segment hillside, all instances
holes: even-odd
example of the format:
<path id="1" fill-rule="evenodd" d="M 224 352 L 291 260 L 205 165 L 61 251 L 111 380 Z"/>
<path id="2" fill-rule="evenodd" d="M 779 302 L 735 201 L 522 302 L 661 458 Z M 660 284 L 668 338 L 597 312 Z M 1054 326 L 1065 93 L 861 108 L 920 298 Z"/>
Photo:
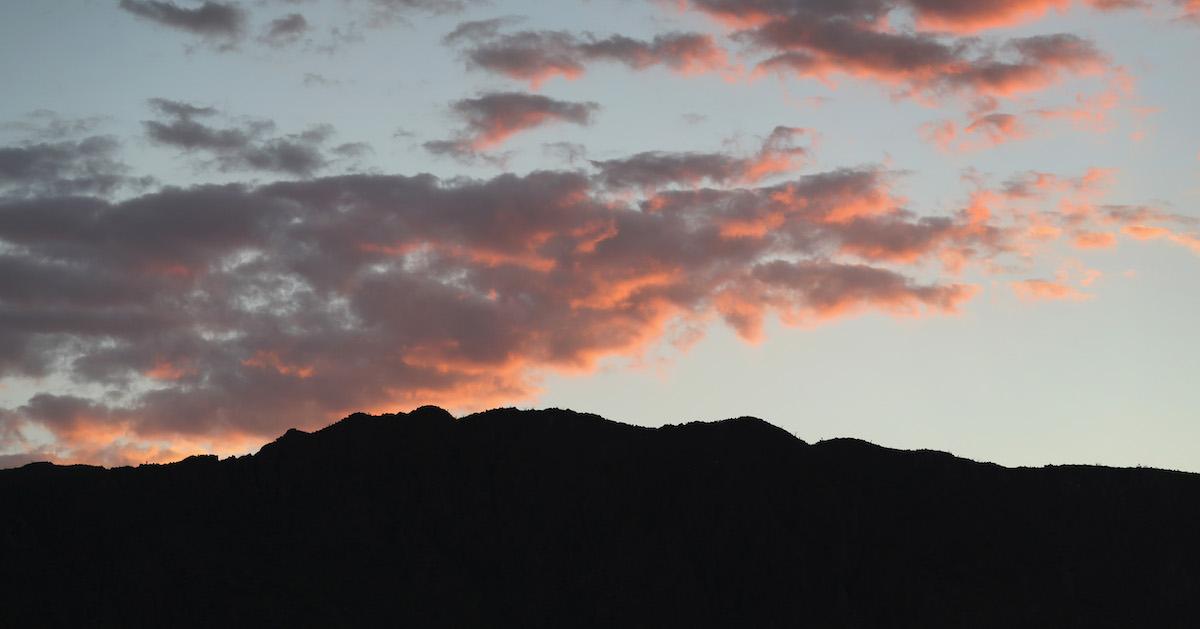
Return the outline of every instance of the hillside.
<path id="1" fill-rule="evenodd" d="M 848 438 L 808 444 L 761 420 L 748 418 L 648 429 L 567 411 L 496 410 L 458 419 L 433 406 L 410 413 L 380 416 L 354 415 L 312 434 L 292 430 L 253 455 L 236 458 L 193 457 L 177 463 L 113 469 L 37 464 L 0 472 L 0 627 L 263 625 L 271 626 L 552 627 L 1188 627 L 1200 611 L 1200 475 L 1154 470 L 1072 466 L 1010 469 L 930 451 L 895 451 Z"/>

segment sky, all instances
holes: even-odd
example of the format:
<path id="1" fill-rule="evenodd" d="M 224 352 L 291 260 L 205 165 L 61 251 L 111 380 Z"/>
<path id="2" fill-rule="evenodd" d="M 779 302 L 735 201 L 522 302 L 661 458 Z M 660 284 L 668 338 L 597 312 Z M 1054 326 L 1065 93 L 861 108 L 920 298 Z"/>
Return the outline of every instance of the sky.
<path id="1" fill-rule="evenodd" d="M 0 468 L 36 460 L 113 465 L 171 461 L 193 453 L 248 454 L 292 427 L 313 430 L 354 412 L 396 412 L 434 403 L 461 414 L 499 406 L 570 408 L 649 426 L 753 414 L 810 441 L 849 435 L 896 448 L 928 448 L 1012 466 L 1075 463 L 1200 469 L 1200 142 L 1199 3 L 1193 0 L 379 0 L 57 0 L 0 5 Z"/>

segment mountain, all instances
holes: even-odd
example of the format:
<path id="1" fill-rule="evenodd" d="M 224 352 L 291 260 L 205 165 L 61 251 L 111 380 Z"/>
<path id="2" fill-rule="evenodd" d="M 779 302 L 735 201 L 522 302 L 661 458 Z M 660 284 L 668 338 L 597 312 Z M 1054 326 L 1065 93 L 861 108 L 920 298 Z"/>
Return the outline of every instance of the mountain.
<path id="1" fill-rule="evenodd" d="M 568 411 L 496 410 L 457 419 L 442 409 L 425 407 L 406 414 L 350 417 L 314 433 L 292 430 L 253 455 L 227 459 L 199 455 L 173 464 L 110 469 L 40 463 L 0 472 L 0 627 L 347 626 L 462 627 L 1195 627 L 1200 621 L 1200 475 L 1154 470 L 1072 466 L 1012 469 L 929 451 L 898 451 L 847 438 L 808 444 L 759 419 L 743 418 L 649 429 Z"/>

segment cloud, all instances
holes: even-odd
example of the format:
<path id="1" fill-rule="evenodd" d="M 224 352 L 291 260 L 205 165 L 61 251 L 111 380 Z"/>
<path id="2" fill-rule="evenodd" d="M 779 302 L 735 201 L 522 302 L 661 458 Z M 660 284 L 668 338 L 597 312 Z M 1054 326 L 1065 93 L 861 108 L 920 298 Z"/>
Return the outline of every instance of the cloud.
<path id="1" fill-rule="evenodd" d="M 268 46 L 277 47 L 287 46 L 295 43 L 311 28 L 304 15 L 297 13 L 293 13 L 273 20 L 268 24 L 259 40 Z M 306 74 L 306 83 L 309 76 Z"/>
<path id="2" fill-rule="evenodd" d="M 661 65 L 679 74 L 689 75 L 728 69 L 726 53 L 706 34 L 676 32 L 657 35 L 648 41 L 618 35 L 598 38 L 590 34 L 578 35 L 564 31 L 523 31 L 505 34 L 499 32 L 505 21 L 465 22 L 443 39 L 448 44 L 467 44 L 463 54 L 469 66 L 528 82 L 535 90 L 548 79 L 558 75 L 571 80 L 582 75 L 589 64 L 597 62 L 615 62 L 637 71 Z"/>
<path id="3" fill-rule="evenodd" d="M 593 114 L 599 110 L 599 105 L 591 102 L 575 102 L 558 100 L 540 95 L 517 92 L 489 92 L 478 97 L 459 100 L 451 104 L 450 112 L 464 124 L 455 139 L 425 142 L 423 146 L 432 153 L 452 156 L 462 159 L 471 159 L 481 152 L 495 148 L 517 133 L 556 123 L 587 125 L 591 123 Z"/>
<path id="4" fill-rule="evenodd" d="M 1021 299 L 1027 301 L 1084 301 L 1090 299 L 1094 296 L 1059 282 L 1039 279 L 1029 279 L 1010 283 L 1014 293 Z"/>
<path id="5" fill-rule="evenodd" d="M 316 73 L 304 73 L 302 81 L 302 85 L 306 87 L 334 87 L 342 85 L 342 81 L 336 79 L 332 79 L 323 75 Z"/>
<path id="6" fill-rule="evenodd" d="M 760 63 L 760 68 L 819 78 L 834 74 L 842 74 L 875 80 L 902 88 L 903 92 L 934 96 L 964 92 L 973 96 L 1007 96 L 1043 89 L 1069 74 L 1095 74 L 1106 69 L 1106 57 L 1088 41 L 1071 34 L 1041 35 L 1008 40 L 996 53 L 980 49 L 973 40 L 944 41 L 939 37 L 929 34 L 880 31 L 844 20 L 828 21 L 815 20 L 807 16 L 796 16 L 767 23 L 760 27 L 740 33 L 738 38 L 777 54 Z"/>
<path id="7" fill-rule="evenodd" d="M 563 163 L 573 165 L 585 159 L 587 155 L 587 150 L 585 146 L 577 143 L 562 142 L 543 143 L 542 148 L 544 154 Z"/>
<path id="8" fill-rule="evenodd" d="M 1153 5 L 1147 0 L 1085 0 L 1085 4 L 1095 9 L 1102 11 L 1112 11 L 1142 8 L 1149 8 Z"/>
<path id="9" fill-rule="evenodd" d="M 51 142 L 29 142 L 0 148 L 0 196 L 26 196 L 88 194 L 109 195 L 124 187 L 131 186 L 135 188 L 149 184 L 149 178 L 135 179 L 128 175 L 128 167 L 116 157 L 120 144 L 111 136 L 96 135 L 79 140 L 66 140 Z"/>
<path id="10" fill-rule="evenodd" d="M 756 155 L 749 157 L 739 157 L 724 153 L 676 152 L 645 152 L 624 158 L 590 162 L 599 171 L 598 178 L 603 185 L 611 189 L 637 188 L 647 190 L 674 184 L 696 185 L 702 182 L 719 185 L 734 183 L 752 184 L 771 176 L 786 173 L 799 167 L 807 154 L 807 149 L 793 144 L 794 137 L 810 133 L 807 129 L 780 126 L 775 128 Z"/>
<path id="11" fill-rule="evenodd" d="M 1116 67 L 1107 74 L 1105 87 L 1097 93 L 1090 94 L 1082 93 L 1076 94 L 1071 104 L 1036 108 L 1017 113 L 998 111 L 999 103 L 995 98 L 985 97 L 975 104 L 961 131 L 952 120 L 943 120 L 926 123 L 919 128 L 920 137 L 944 150 L 967 151 L 993 147 L 1009 142 L 1023 139 L 1044 131 L 1036 121 L 1066 120 L 1079 132 L 1102 134 L 1111 131 L 1114 125 L 1111 115 L 1129 99 L 1135 96 L 1134 79 L 1122 68 Z M 1156 110 L 1152 108 L 1133 106 L 1126 109 L 1139 120 Z"/>
<path id="12" fill-rule="evenodd" d="M 916 16 L 918 27 L 927 30 L 944 30 L 966 33 L 971 33 L 989 29 L 1011 26 L 1038 19 L 1051 9 L 1063 12 L 1070 6 L 1070 0 L 908 0 Z"/>
<path id="13" fill-rule="evenodd" d="M 688 4 L 730 26 L 743 28 L 757 26 L 775 19 L 805 13 L 825 19 L 845 20 L 882 27 L 896 14 L 903 12 L 911 16 L 917 30 L 968 34 L 1020 25 L 1038 20 L 1051 11 L 1064 12 L 1071 6 L 1071 0 L 854 0 L 846 2 L 833 2 L 822 0 L 690 0 Z M 1148 7 L 1146 0 L 1084 0 L 1084 4 L 1101 11 Z M 1183 5 L 1196 0 L 1173 0 L 1177 4 Z"/>
<path id="14" fill-rule="evenodd" d="M 959 217 L 930 224 L 896 208 L 883 171 L 857 170 L 814 174 L 773 186 L 663 191 L 626 203 L 609 198 L 586 173 L 546 171 L 481 180 L 440 180 L 431 176 L 354 175 L 267 184 L 170 188 L 121 201 L 65 196 L 0 202 L 0 272 L 8 279 L 0 288 L 0 373 L 5 377 L 54 376 L 109 392 L 102 397 L 47 396 L 8 411 L 23 430 L 36 426 L 57 436 L 56 458 L 119 456 L 100 452 L 112 443 L 235 443 L 276 433 L 298 421 L 319 423 L 339 413 L 433 400 L 458 407 L 510 401 L 536 391 L 536 374 L 545 369 L 590 370 L 602 356 L 633 354 L 661 339 L 673 321 L 700 321 L 716 313 L 750 337 L 770 312 L 798 324 L 869 309 L 906 314 L 954 311 L 975 291 L 967 285 L 915 280 L 899 270 L 875 266 L 876 251 L 891 250 L 893 231 L 916 228 L 942 234 L 905 245 L 933 256 L 940 244 L 967 238 L 984 248 L 984 235 L 968 236 Z M 767 215 L 774 228 L 758 232 L 744 226 Z"/>
<path id="15" fill-rule="evenodd" d="M 373 12 L 373 21 L 377 23 L 387 23 L 401 18 L 406 14 L 412 11 L 419 11 L 436 14 L 458 13 L 473 5 L 481 4 L 483 0 L 365 0 Z"/>
<path id="16" fill-rule="evenodd" d="M 1200 245 L 1194 222 L 1154 208 L 1099 203 L 1112 172 L 1096 168 L 1074 178 L 1033 171 L 991 187 L 979 176 L 957 206 L 934 215 L 920 215 L 896 190 L 903 173 L 874 165 L 802 174 L 793 171 L 807 158 L 807 130 L 777 126 L 753 154 L 654 152 L 597 161 L 589 168 L 549 170 L 479 179 L 373 174 L 314 177 L 265 183 L 169 187 L 120 199 L 45 187 L 0 201 L 0 378 L 53 378 L 64 386 L 0 412 L 0 453 L 29 448 L 35 435 L 53 435 L 46 457 L 107 462 L 154 460 L 210 449 L 229 454 L 293 425 L 312 426 L 355 410 L 375 411 L 430 402 L 466 409 L 529 398 L 546 371 L 590 371 L 605 357 L 634 357 L 670 340 L 673 328 L 702 329 L 712 320 L 724 321 L 745 339 L 758 340 L 768 317 L 803 326 L 870 311 L 909 317 L 959 312 L 980 289 L 961 279 L 965 268 L 1026 278 L 1051 245 L 1095 233 Z M 250 123 L 222 127 L 222 113 L 208 106 L 156 100 L 158 141 L 217 160 L 250 163 L 243 151 L 270 145 L 274 136 Z M 459 101 L 464 143 L 473 149 L 551 120 L 584 124 L 595 106 L 502 92 Z M 1081 291 L 1063 278 L 1016 281 L 1012 289 L 1025 299 L 1080 299 Z M 320 155 L 355 154 L 362 148 L 343 144 Z"/>
<path id="17" fill-rule="evenodd" d="M 502 28 L 519 22 L 523 19 L 512 15 L 482 20 L 465 21 L 458 24 L 455 29 L 443 37 L 443 44 L 456 44 L 460 42 L 477 42 L 492 39 L 498 36 Z"/>
<path id="18" fill-rule="evenodd" d="M 1117 226 L 1122 234 L 1136 241 L 1164 240 L 1185 247 L 1200 256 L 1200 220 L 1194 217 L 1170 213 L 1153 207 L 1135 206 L 1105 206 L 1101 211 L 1101 222 L 1107 225 Z"/>
<path id="19" fill-rule="evenodd" d="M 1074 245 L 1078 248 L 1085 249 L 1107 249 L 1116 246 L 1116 237 L 1113 233 L 1089 231 L 1083 231 L 1076 234 L 1073 241 Z"/>
<path id="20" fill-rule="evenodd" d="M 1180 8 L 1180 13 L 1177 19 L 1181 21 L 1187 22 L 1195 24 L 1200 24 L 1200 0 L 1174 0 L 1174 4 Z"/>
<path id="21" fill-rule="evenodd" d="M 1025 126 L 1017 115 L 1001 112 L 995 112 L 977 118 L 964 128 L 964 134 L 975 134 L 983 138 L 985 146 L 994 146 L 1028 137 L 1029 133 Z"/>
<path id="22" fill-rule="evenodd" d="M 824 0 L 693 0 L 677 3 L 706 14 L 734 30 L 730 37 L 745 46 L 747 55 L 759 55 L 754 74 L 773 73 L 811 78 L 830 83 L 842 76 L 880 83 L 896 97 L 912 97 L 927 102 L 953 97 L 976 103 L 982 98 L 1009 98 L 1042 90 L 1068 78 L 1113 72 L 1106 55 L 1087 40 L 1068 33 L 1046 34 L 998 40 L 982 37 L 982 32 L 1035 20 L 1053 10 L 1065 10 L 1070 0 L 856 0 L 849 2 L 828 2 Z"/>
<path id="23" fill-rule="evenodd" d="M 216 109 L 163 99 L 150 99 L 149 104 L 166 120 L 152 120 L 142 122 L 147 135 L 154 143 L 179 149 L 186 154 L 204 156 L 221 171 L 257 170 L 303 176 L 310 175 L 328 166 L 332 158 L 326 154 L 325 144 L 334 135 L 333 127 L 326 125 L 313 126 L 304 132 L 279 136 L 274 134 L 274 124 L 268 121 L 254 121 L 227 127 L 217 127 L 198 120 L 220 115 Z M 333 149 L 331 153 L 344 157 L 354 157 L 362 154 L 365 144 L 344 144 Z"/>
<path id="24" fill-rule="evenodd" d="M 236 46 L 244 33 L 247 17 L 244 11 L 236 4 L 207 1 L 195 8 L 187 8 L 181 7 L 170 1 L 149 0 L 120 0 L 120 8 L 138 17 L 161 25 L 190 33 L 199 36 L 219 49 L 230 49 Z"/>
<path id="25" fill-rule="evenodd" d="M 45 109 L 38 109 L 27 114 L 20 120 L 0 124 L 0 129 L 15 131 L 19 134 L 28 138 L 38 140 L 61 140 L 91 134 L 104 121 L 104 117 L 94 116 L 79 118 L 66 118 L 53 111 Z"/>

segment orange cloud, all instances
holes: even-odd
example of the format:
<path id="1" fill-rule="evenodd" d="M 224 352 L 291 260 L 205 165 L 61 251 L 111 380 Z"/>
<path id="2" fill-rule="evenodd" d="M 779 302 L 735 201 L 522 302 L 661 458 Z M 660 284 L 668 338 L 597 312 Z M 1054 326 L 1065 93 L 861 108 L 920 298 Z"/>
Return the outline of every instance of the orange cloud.
<path id="1" fill-rule="evenodd" d="M 290 364 L 281 359 L 276 352 L 259 350 L 252 357 L 242 360 L 241 364 L 248 367 L 273 370 L 282 375 L 293 376 L 300 379 L 311 378 L 315 373 L 314 367 L 307 365 Z"/>
<path id="2" fill-rule="evenodd" d="M 1105 232 L 1082 232 L 1075 235 L 1073 242 L 1076 247 L 1083 249 L 1107 249 L 1116 246 L 1116 237 L 1114 234 Z"/>
<path id="3" fill-rule="evenodd" d="M 958 137 L 957 125 L 951 119 L 924 123 L 919 129 L 919 133 L 923 139 L 934 144 L 942 150 L 947 151 L 951 150 L 953 141 Z"/>
<path id="4" fill-rule="evenodd" d="M 169 361 L 160 360 L 155 363 L 153 367 L 145 371 L 144 374 L 147 378 L 158 380 L 168 380 L 172 381 L 182 379 L 193 372 L 187 367 L 175 364 Z"/>
<path id="5" fill-rule="evenodd" d="M 1009 285 L 1020 299 L 1027 301 L 1065 300 L 1070 301 L 1083 301 L 1093 298 L 1090 294 L 1084 293 L 1065 284 L 1053 281 L 1037 279 L 1027 279 L 1029 280 L 1014 281 Z"/>
<path id="6" fill-rule="evenodd" d="M 1148 240 L 1166 237 L 1170 236 L 1172 232 L 1168 229 L 1163 227 L 1137 224 L 1133 224 L 1123 226 L 1121 232 L 1138 240 Z"/>
<path id="7" fill-rule="evenodd" d="M 545 372 L 588 372 L 607 357 L 633 358 L 672 340 L 672 331 L 685 321 L 693 341 L 705 320 L 722 319 L 746 340 L 760 339 L 767 316 L 802 326 L 873 311 L 898 316 L 950 315 L 961 309 L 980 289 L 959 279 L 966 268 L 1005 274 L 1048 258 L 1040 249 L 1052 235 L 1122 232 L 1130 237 L 1161 238 L 1200 250 L 1188 221 L 1153 208 L 1102 205 L 1101 196 L 1114 173 L 1097 168 L 1074 178 L 1033 171 L 994 188 L 978 175 L 960 203 L 945 213 L 918 215 L 892 190 L 900 173 L 874 166 L 791 176 L 778 184 L 747 183 L 761 161 L 804 158 L 794 141 L 808 135 L 785 127 L 772 133 L 755 155 L 683 154 L 686 159 L 622 159 L 625 180 L 666 181 L 673 186 L 616 190 L 603 168 L 504 174 L 485 180 L 368 174 L 235 187 L 170 189 L 119 202 L 71 197 L 57 202 L 88 210 L 58 215 L 47 229 L 42 204 L 5 204 L 0 239 L 30 256 L 6 272 L 28 287 L 55 286 L 54 300 L 4 301 L 27 324 L 0 352 L 12 365 L 36 365 L 41 352 L 78 354 L 57 375 L 98 389 L 135 379 L 146 387 L 87 398 L 43 396 L 15 409 L 0 409 L 0 438 L 25 430 L 49 431 L 61 459 L 101 461 L 153 460 L 200 447 L 238 448 L 296 425 L 315 425 L 356 409 L 380 410 L 431 401 L 460 410 L 534 396 Z M 1080 288 L 1097 282 L 1098 274 L 1079 265 L 1050 280 L 1016 282 L 1013 289 L 1024 299 L 1086 299 Z M 206 271 L 185 277 L 145 275 L 144 267 L 183 264 Z M 703 162 L 720 185 L 687 185 L 696 164 Z M 145 214 L 176 216 L 172 221 L 141 221 Z M 47 317 L 43 303 L 70 305 Z"/>
<path id="8" fill-rule="evenodd" d="M 916 14 L 918 28 L 925 30 L 940 30 L 968 34 L 998 28 L 1013 26 L 1041 19 L 1051 8 L 1063 13 L 1069 6 L 1071 0 L 910 0 Z"/>

